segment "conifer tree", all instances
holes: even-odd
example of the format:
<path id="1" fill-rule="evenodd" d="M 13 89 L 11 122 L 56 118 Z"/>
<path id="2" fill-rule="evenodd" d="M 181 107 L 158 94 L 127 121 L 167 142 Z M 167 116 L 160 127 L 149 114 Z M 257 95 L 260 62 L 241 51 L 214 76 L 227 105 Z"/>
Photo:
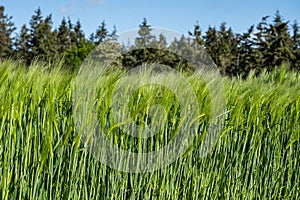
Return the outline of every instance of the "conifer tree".
<path id="1" fill-rule="evenodd" d="M 82 26 L 79 20 L 78 19 L 74 27 L 74 38 L 72 39 L 77 46 L 83 41 L 85 40 L 85 36 L 83 30 L 82 31 Z"/>
<path id="2" fill-rule="evenodd" d="M 292 66 L 293 67 L 300 70 L 300 39 L 299 26 L 297 21 L 294 21 L 294 22 L 292 26 L 293 33 L 292 37 L 293 47 L 293 51 L 292 49 L 294 57 L 293 61 Z"/>
<path id="3" fill-rule="evenodd" d="M 29 47 L 29 42 L 31 35 L 30 36 L 29 30 L 26 25 L 25 23 L 21 28 L 20 32 L 17 37 L 15 44 L 15 51 L 17 58 L 21 58 L 25 60 L 27 60 L 29 55 L 29 51 L 30 45 Z"/>
<path id="4" fill-rule="evenodd" d="M 53 59 L 56 55 L 58 50 L 57 47 L 57 33 L 54 31 L 52 31 L 52 16 L 50 15 L 43 19 L 40 8 L 38 8 L 35 12 L 30 21 L 30 25 L 31 29 L 30 28 L 31 36 L 29 42 L 31 57 L 32 58 L 38 57 L 41 59 L 45 60 L 49 60 Z"/>
<path id="5" fill-rule="evenodd" d="M 136 43 L 135 43 L 138 48 L 143 47 L 148 47 L 155 37 L 151 34 L 152 29 L 150 25 L 147 22 L 146 18 L 144 18 L 142 22 L 143 23 L 139 25 L 138 37 L 136 39 Z"/>
<path id="6" fill-rule="evenodd" d="M 70 31 L 66 20 L 63 18 L 60 25 L 58 29 L 57 37 L 59 45 L 59 53 L 62 53 L 66 51 L 66 50 L 71 48 L 71 44 Z"/>
<path id="7" fill-rule="evenodd" d="M 5 58 L 11 55 L 13 51 L 12 47 L 13 45 L 13 40 L 11 37 L 12 34 L 15 30 L 16 29 L 13 22 L 12 21 L 12 17 L 5 14 L 5 10 L 4 6 L 0 6 L 0 58 Z"/>
<path id="8" fill-rule="evenodd" d="M 108 30 L 107 30 L 105 21 L 103 21 L 102 20 L 101 25 L 99 25 L 94 34 L 93 32 L 91 36 L 90 35 L 90 40 L 97 45 L 100 44 L 100 43 L 105 41 L 109 35 Z"/>
<path id="9" fill-rule="evenodd" d="M 118 38 L 116 26 L 114 24 L 112 32 L 111 33 L 110 35 L 109 33 L 109 37 L 111 41 L 117 41 Z"/>

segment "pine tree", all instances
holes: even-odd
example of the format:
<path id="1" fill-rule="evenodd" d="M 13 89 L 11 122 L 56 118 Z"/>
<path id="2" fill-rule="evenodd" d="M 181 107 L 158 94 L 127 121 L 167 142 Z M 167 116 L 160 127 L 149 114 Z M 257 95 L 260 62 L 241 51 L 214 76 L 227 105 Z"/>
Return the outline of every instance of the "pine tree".
<path id="1" fill-rule="evenodd" d="M 292 61 L 292 67 L 293 67 L 300 70 L 300 39 L 299 26 L 297 21 L 294 21 L 293 25 L 292 26 L 293 34 L 292 36 L 293 48 L 292 52 L 293 50 L 294 59 Z"/>
<path id="2" fill-rule="evenodd" d="M 158 48 L 161 49 L 165 49 L 167 46 L 167 41 L 165 36 L 161 33 L 160 35 L 159 33 L 158 44 Z"/>
<path id="3" fill-rule="evenodd" d="M 25 23 L 21 28 L 20 32 L 17 37 L 15 44 L 16 50 L 16 54 L 17 58 L 21 58 L 25 60 L 27 60 L 29 55 L 29 48 L 30 50 L 29 41 L 31 36 L 29 32 L 29 30 L 26 25 Z"/>
<path id="4" fill-rule="evenodd" d="M 76 35 L 74 31 L 74 26 L 70 18 L 68 18 L 67 24 L 69 32 L 70 44 L 71 47 L 77 44 L 76 39 Z"/>
<path id="5" fill-rule="evenodd" d="M 293 47 L 293 44 L 291 38 L 289 34 L 288 22 L 284 22 L 281 15 L 280 15 L 279 11 L 277 11 L 274 18 L 273 24 L 270 24 L 269 27 L 268 31 L 269 35 L 267 39 L 270 44 L 270 48 L 266 50 L 266 65 L 271 67 L 278 66 L 285 62 L 289 62 L 293 57 L 292 51 Z"/>
<path id="6" fill-rule="evenodd" d="M 109 33 L 109 38 L 111 41 L 115 41 L 116 42 L 118 38 L 116 26 L 114 24 L 112 32 L 111 33 L 110 35 Z"/>
<path id="7" fill-rule="evenodd" d="M 234 73 L 235 67 L 235 55 L 237 48 L 237 41 L 235 40 L 235 36 L 231 28 L 227 29 L 226 24 L 224 21 L 220 26 L 219 31 L 219 40 L 218 59 L 220 64 L 220 68 L 221 72 L 223 75 L 228 74 L 232 75 Z"/>
<path id="8" fill-rule="evenodd" d="M 256 27 L 257 31 L 254 35 L 253 44 L 255 48 L 255 56 L 254 61 L 255 69 L 259 71 L 264 68 L 266 67 L 265 64 L 266 57 L 265 55 L 265 51 L 270 48 L 270 45 L 267 40 L 268 30 L 268 25 L 267 21 L 270 16 L 263 16 L 261 20 Z"/>
<path id="9" fill-rule="evenodd" d="M 273 20 L 273 23 L 268 23 L 267 20 L 270 16 L 263 17 L 261 21 L 257 27 L 258 32 L 255 35 L 254 44 L 256 47 L 256 68 L 259 69 L 266 68 L 270 70 L 277 66 L 280 66 L 282 63 L 289 62 L 295 58 L 293 51 L 293 42 L 289 33 L 288 22 L 285 22 L 279 12 L 277 11 Z"/>
<path id="10" fill-rule="evenodd" d="M 80 21 L 78 19 L 75 25 L 71 22 L 70 18 L 69 18 L 66 26 L 68 31 L 69 45 L 69 47 L 63 52 L 65 57 L 66 65 L 70 67 L 68 68 L 71 70 L 77 70 L 80 65 L 90 52 L 94 49 L 94 44 L 93 46 L 92 42 L 86 40 L 82 28 Z"/>
<path id="11" fill-rule="evenodd" d="M 253 34 L 254 29 L 254 25 L 252 25 L 248 30 L 247 32 L 240 35 L 239 33 L 237 36 L 238 46 L 238 50 L 236 58 L 236 66 L 235 75 L 243 75 L 244 77 L 247 76 L 250 71 L 251 70 L 255 68 L 255 50 L 253 47 L 253 39 L 251 38 Z"/>
<path id="12" fill-rule="evenodd" d="M 235 55 L 237 54 L 238 48 L 238 42 L 237 38 L 230 27 L 228 30 L 225 22 L 223 22 L 220 26 L 218 31 L 216 28 L 209 27 L 209 28 L 204 37 L 205 41 L 205 46 L 209 55 L 210 55 L 215 63 L 219 69 L 222 75 L 226 75 L 227 74 L 231 75 L 235 73 L 234 70 L 236 67 L 236 60 Z"/>
<path id="13" fill-rule="evenodd" d="M 78 44 L 85 40 L 85 36 L 82 29 L 82 26 L 79 20 L 78 19 L 74 27 L 74 34 L 75 38 L 74 40 L 77 46 L 80 45 Z"/>
<path id="14" fill-rule="evenodd" d="M 31 37 L 29 43 L 31 50 L 33 54 L 36 54 L 35 52 L 33 53 L 33 48 L 39 46 L 39 42 L 38 40 L 37 33 L 39 28 L 43 22 L 43 15 L 42 17 L 40 6 L 35 12 L 33 16 L 31 18 L 30 23 L 29 21 L 30 27 L 30 31 Z"/>
<path id="15" fill-rule="evenodd" d="M 144 18 L 142 24 L 139 25 L 138 37 L 136 39 L 136 47 L 138 48 L 145 47 L 143 48 L 148 47 L 155 37 L 151 34 L 152 29 L 151 28 L 151 27 L 147 22 L 146 18 Z"/>
<path id="16" fill-rule="evenodd" d="M 182 71 L 183 70 L 187 70 L 186 71 L 190 70 L 192 66 L 191 64 L 195 64 L 193 61 L 195 61 L 197 51 L 196 53 L 194 46 L 191 45 L 188 40 L 183 34 L 178 41 L 177 37 L 173 40 L 167 49 L 170 50 L 168 57 L 164 59 L 166 59 L 169 66 L 173 68 L 177 68 L 180 67 Z M 192 62 L 194 63 L 190 63 L 190 62 Z"/>
<path id="17" fill-rule="evenodd" d="M 52 59 L 54 58 L 58 51 L 57 42 L 57 33 L 54 31 L 52 31 L 52 16 L 50 15 L 43 19 L 40 8 L 38 8 L 35 12 L 31 19 L 30 24 L 31 30 L 30 28 L 31 36 L 29 42 L 31 57 L 32 58 L 38 57 L 41 59 L 47 60 Z"/>
<path id="18" fill-rule="evenodd" d="M 299 49 L 300 47 L 300 36 L 299 29 L 300 29 L 297 21 L 295 20 L 293 24 L 292 23 L 293 36 L 292 34 L 293 48 L 295 49 Z"/>
<path id="19" fill-rule="evenodd" d="M 90 36 L 90 40 L 97 45 L 105 41 L 109 35 L 108 32 L 107 28 L 106 27 L 105 21 L 102 21 L 100 26 L 97 27 L 99 28 L 97 28 L 95 33 L 94 33 Z"/>
<path id="20" fill-rule="evenodd" d="M 219 45 L 218 38 L 218 34 L 216 28 L 214 27 L 209 26 L 208 30 L 206 32 L 204 37 L 205 45 L 206 49 L 208 53 L 212 58 L 216 64 L 217 65 L 219 65 L 220 64 L 218 58 Z"/>
<path id="21" fill-rule="evenodd" d="M 63 18 L 59 27 L 58 30 L 57 36 L 59 49 L 59 53 L 64 53 L 66 50 L 71 48 L 71 44 L 70 31 L 66 21 L 65 18 Z"/>
<path id="22" fill-rule="evenodd" d="M 192 37 L 193 41 L 192 39 L 191 45 L 195 46 L 196 47 L 203 47 L 205 42 L 204 41 L 202 37 L 202 31 L 198 21 L 197 21 L 195 25 L 194 24 L 194 28 L 193 32 L 188 31 L 189 36 Z"/>
<path id="23" fill-rule="evenodd" d="M 11 55 L 13 50 L 12 48 L 13 44 L 13 40 L 11 37 L 11 35 L 15 30 L 16 29 L 13 22 L 12 21 L 12 17 L 5 14 L 5 10 L 4 6 L 0 6 L 0 58 L 3 58 L 7 57 Z"/>

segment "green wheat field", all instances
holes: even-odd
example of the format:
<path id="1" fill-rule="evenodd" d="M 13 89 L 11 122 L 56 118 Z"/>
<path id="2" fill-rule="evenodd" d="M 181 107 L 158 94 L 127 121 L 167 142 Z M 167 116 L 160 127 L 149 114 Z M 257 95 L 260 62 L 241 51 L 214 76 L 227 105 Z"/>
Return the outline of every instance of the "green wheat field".
<path id="1" fill-rule="evenodd" d="M 49 64 L 34 63 L 28 68 L 23 67 L 21 63 L 3 60 L 0 64 L 0 199 L 6 200 L 19 199 L 209 199 L 300 199 L 300 74 L 289 70 L 283 66 L 271 72 L 263 72 L 257 77 L 252 72 L 246 80 L 235 78 L 223 78 L 226 95 L 227 111 L 224 127 L 210 153 L 203 158 L 199 156 L 200 137 L 196 138 L 185 154 L 173 163 L 157 171 L 142 173 L 128 173 L 116 170 L 101 163 L 81 142 L 81 136 L 74 122 L 72 107 L 75 74 Z M 110 138 L 123 149 L 137 151 L 136 146 L 142 144 L 148 152 L 169 142 L 176 129 L 179 109 L 172 95 L 167 95 L 163 103 L 168 109 L 167 121 L 160 135 L 146 141 L 134 138 L 117 129 L 111 132 Z M 121 71 L 105 75 L 105 82 L 100 80 L 98 94 L 103 100 L 97 102 L 99 123 L 113 122 L 109 109 L 109 96 Z M 199 125 L 199 135 L 205 134 L 209 123 L 210 104 L 205 102 L 209 101 L 202 82 L 192 75 L 186 79 L 193 85 L 204 114 Z M 146 98 L 133 98 L 129 107 L 138 111 Z M 147 88 L 133 95 L 147 97 Z"/>

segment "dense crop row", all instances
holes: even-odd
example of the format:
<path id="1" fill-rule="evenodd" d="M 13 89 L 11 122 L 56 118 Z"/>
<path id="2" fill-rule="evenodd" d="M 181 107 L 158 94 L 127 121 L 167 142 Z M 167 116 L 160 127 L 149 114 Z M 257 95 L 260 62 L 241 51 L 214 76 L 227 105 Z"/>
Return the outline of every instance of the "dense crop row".
<path id="1" fill-rule="evenodd" d="M 260 77 L 250 76 L 247 80 L 233 79 L 224 79 L 228 112 L 225 122 L 225 126 L 216 144 L 210 153 L 202 159 L 199 155 L 199 140 L 196 139 L 194 143 L 182 157 L 167 167 L 153 172 L 141 173 L 126 173 L 107 167 L 97 160 L 93 155 L 80 141 L 80 135 L 74 123 L 72 108 L 74 75 L 58 70 L 50 70 L 40 64 L 34 64 L 26 70 L 17 64 L 8 61 L 0 63 L 0 199 L 7 199 L 192 199 L 300 199 L 300 145 L 300 75 L 293 72 L 288 72 L 283 68 L 269 74 L 264 72 Z M 119 132 L 112 132 L 116 143 L 125 148 L 135 148 L 131 145 L 141 142 L 123 135 Z M 102 112 L 97 113 L 100 123 L 110 121 L 110 116 L 106 107 L 109 100 L 102 101 L 97 104 Z M 100 96 L 104 96 L 112 89 L 109 85 L 114 83 L 117 74 L 108 75 L 99 92 Z M 187 79 L 195 86 L 200 102 L 205 102 L 205 98 L 201 92 L 202 84 L 192 77 Z M 155 149 L 157 143 L 162 144 L 171 138 L 162 138 L 144 142 L 149 151 Z M 165 100 L 171 114 L 176 112 L 176 103 L 172 104 L 172 94 Z M 208 120 L 203 118 L 203 126 L 200 131 L 206 131 Z M 161 133 L 166 134 L 172 132 L 172 124 L 167 124 L 168 131 Z M 168 116 L 170 121 L 174 120 L 175 115 Z M 131 107 L 138 101 L 132 100 Z M 205 110 L 208 105 L 202 104 Z"/>

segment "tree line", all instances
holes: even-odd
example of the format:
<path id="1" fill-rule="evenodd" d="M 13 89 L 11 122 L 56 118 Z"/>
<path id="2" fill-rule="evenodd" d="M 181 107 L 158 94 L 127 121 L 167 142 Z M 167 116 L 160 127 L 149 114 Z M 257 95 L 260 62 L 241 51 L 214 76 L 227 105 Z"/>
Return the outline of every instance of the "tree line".
<path id="1" fill-rule="evenodd" d="M 294 69 L 300 70 L 300 39 L 299 26 L 296 20 L 291 23 L 283 18 L 278 10 L 271 19 L 270 16 L 264 16 L 257 25 L 253 25 L 244 33 L 234 33 L 232 29 L 224 22 L 218 27 L 209 26 L 208 30 L 203 32 L 198 22 L 194 25 L 194 29 L 188 32 L 188 36 L 183 36 L 179 39 L 175 39 L 169 46 L 177 47 L 177 51 L 192 51 L 187 53 L 193 54 L 193 48 L 188 48 L 195 45 L 199 46 L 208 53 L 222 74 L 231 76 L 242 75 L 246 76 L 250 70 L 255 70 L 259 73 L 263 69 L 271 70 L 285 63 Z M 88 38 L 84 33 L 82 26 L 79 20 L 74 23 L 68 18 L 63 18 L 57 29 L 53 27 L 52 15 L 43 16 L 40 8 L 35 10 L 28 24 L 24 24 L 17 34 L 16 29 L 12 17 L 5 13 L 5 7 L 0 5 L 0 59 L 22 59 L 28 66 L 33 60 L 52 61 L 58 59 L 63 59 L 66 67 L 73 69 L 79 66 L 86 57 L 95 49 L 97 53 L 97 46 L 108 41 L 116 41 L 118 37 L 115 25 L 112 31 L 108 30 L 105 21 L 102 21 L 95 31 Z M 123 66 L 128 66 L 138 64 L 144 60 L 161 58 L 167 65 L 175 65 L 179 62 L 184 62 L 173 55 L 168 55 L 162 50 L 154 51 L 155 46 L 161 49 L 167 47 L 166 37 L 161 34 L 157 37 L 152 34 L 151 27 L 145 18 L 139 26 L 138 37 L 133 45 L 137 49 L 130 55 L 124 55 L 120 61 Z M 138 50 L 138 47 L 150 47 L 147 49 Z M 182 66 L 188 67 L 188 64 Z"/>

